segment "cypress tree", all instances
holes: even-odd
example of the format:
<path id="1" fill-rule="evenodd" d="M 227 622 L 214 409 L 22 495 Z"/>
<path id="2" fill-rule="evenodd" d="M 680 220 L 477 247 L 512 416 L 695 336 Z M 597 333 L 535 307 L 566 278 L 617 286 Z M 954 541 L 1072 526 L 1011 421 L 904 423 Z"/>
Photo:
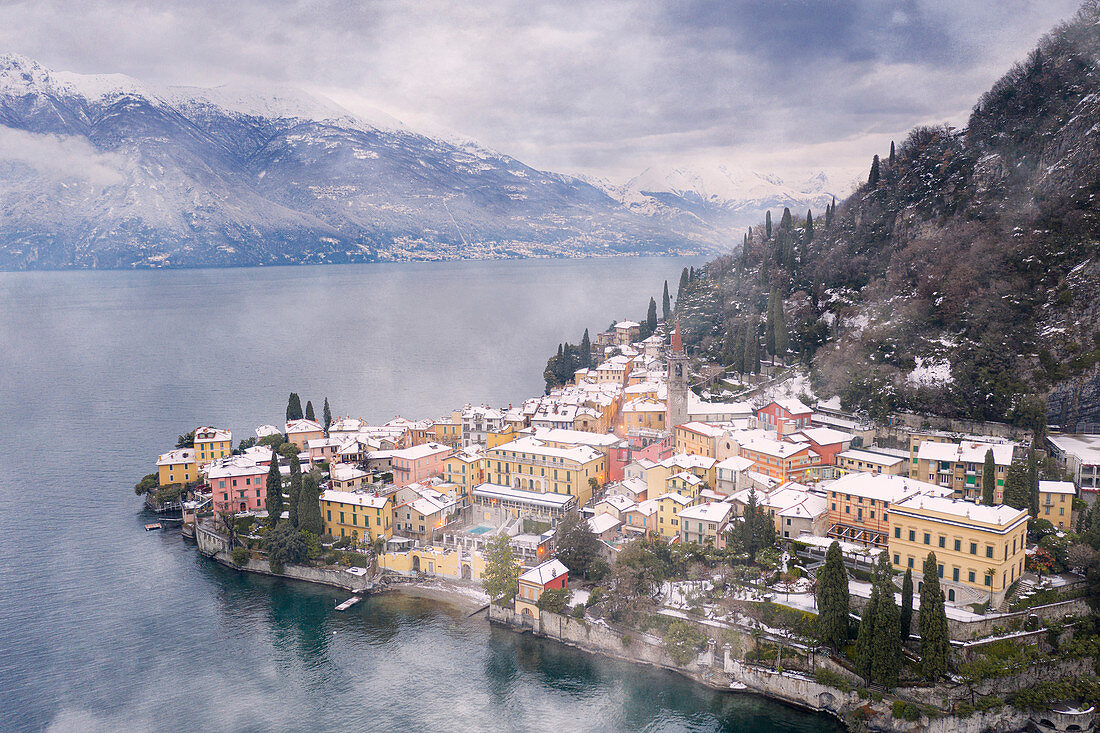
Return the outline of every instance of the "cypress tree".
<path id="1" fill-rule="evenodd" d="M 766 239 L 770 240 L 772 236 L 772 222 L 771 213 L 769 209 L 766 213 L 765 222 L 765 227 Z"/>
<path id="2" fill-rule="evenodd" d="M 662 318 L 667 324 L 670 314 L 670 298 L 667 279 L 664 282 L 662 300 Z"/>
<path id="3" fill-rule="evenodd" d="M 787 324 L 785 317 L 784 303 L 782 298 L 778 298 L 775 307 L 775 342 L 776 354 L 784 358 L 789 348 L 789 340 Z"/>
<path id="4" fill-rule="evenodd" d="M 894 598 L 894 588 L 891 578 L 891 568 L 887 551 L 883 549 L 877 565 L 875 581 L 879 591 L 878 603 L 875 610 L 870 671 L 873 680 L 889 689 L 897 686 L 902 660 L 902 652 L 900 630 L 900 614 Z"/>
<path id="5" fill-rule="evenodd" d="M 889 159 L 889 163 L 892 167 L 895 163 L 895 146 L 894 141 L 891 141 L 890 148 Z"/>
<path id="6" fill-rule="evenodd" d="M 291 392 L 289 398 L 286 413 L 286 420 L 288 421 L 302 419 L 303 413 L 301 403 L 298 394 Z"/>
<path id="7" fill-rule="evenodd" d="M 1006 472 L 1003 490 L 1003 503 L 1017 509 L 1029 508 L 1030 503 L 1028 483 L 1028 472 L 1026 463 L 1021 459 L 1014 459 Z"/>
<path id="8" fill-rule="evenodd" d="M 324 428 L 326 436 L 333 421 L 331 410 L 327 396 L 324 399 L 323 410 Z"/>
<path id="9" fill-rule="evenodd" d="M 741 255 L 741 267 L 744 271 L 748 267 L 749 243 L 748 233 L 746 233 L 743 240 L 743 247 Z"/>
<path id="10" fill-rule="evenodd" d="M 937 560 L 934 552 L 930 552 L 924 562 L 922 570 L 923 577 L 920 595 L 920 605 L 918 619 L 918 628 L 921 640 L 921 666 L 923 676 L 929 680 L 937 680 L 948 672 L 948 658 L 950 645 L 944 597 L 939 581 Z"/>
<path id="11" fill-rule="evenodd" d="M 790 232 L 793 228 L 793 217 L 789 208 L 785 206 L 781 219 L 779 227 L 781 231 Z"/>
<path id="12" fill-rule="evenodd" d="M 868 184 L 872 187 L 876 186 L 880 179 L 880 162 L 877 153 L 873 158 L 868 180 Z"/>
<path id="13" fill-rule="evenodd" d="M 761 361 L 760 352 L 757 335 L 754 328 L 751 345 L 752 345 L 753 367 L 753 373 L 758 375 L 761 370 Z"/>
<path id="14" fill-rule="evenodd" d="M 988 506 L 992 506 L 994 504 L 996 480 L 995 476 L 996 468 L 993 450 L 989 449 L 986 453 L 982 476 L 982 503 Z"/>
<path id="15" fill-rule="evenodd" d="M 278 454 L 273 451 L 266 480 L 266 496 L 265 505 L 268 512 L 268 525 L 273 527 L 277 524 L 281 515 L 283 508 L 281 477 L 279 469 Z"/>
<path id="16" fill-rule="evenodd" d="M 646 323 L 651 333 L 656 330 L 658 321 L 657 318 L 657 310 L 656 301 L 651 297 L 647 313 Z"/>
<path id="17" fill-rule="evenodd" d="M 1040 475 L 1038 460 L 1037 455 L 1033 448 L 1029 448 L 1027 465 L 1028 469 L 1027 475 L 1028 485 L 1028 506 L 1030 514 L 1034 518 L 1038 518 L 1039 506 L 1039 499 L 1038 486 Z"/>
<path id="18" fill-rule="evenodd" d="M 679 284 L 677 297 L 676 298 L 678 308 L 680 306 L 684 292 L 689 282 L 689 275 L 688 268 L 685 267 L 682 271 Z"/>
<path id="19" fill-rule="evenodd" d="M 755 335 L 755 330 L 752 317 L 751 317 L 746 325 L 742 347 L 741 371 L 744 375 L 751 373 L 755 357 L 757 346 Z"/>
<path id="20" fill-rule="evenodd" d="M 768 354 L 774 356 L 776 352 L 775 333 L 775 304 L 776 294 L 774 290 L 769 294 L 768 305 L 768 311 L 766 316 L 765 331 L 765 347 Z"/>
<path id="21" fill-rule="evenodd" d="M 818 575 L 816 595 L 819 614 L 817 627 L 819 637 L 822 643 L 836 650 L 840 649 L 849 638 L 849 601 L 848 580 L 838 542 L 834 541 L 827 551 L 825 561 Z"/>
<path id="22" fill-rule="evenodd" d="M 903 581 L 902 590 L 902 604 L 900 609 L 899 628 L 900 639 L 905 642 L 910 637 L 913 608 L 913 589 L 912 570 L 907 568 Z"/>
<path id="23" fill-rule="evenodd" d="M 807 244 L 812 242 L 814 237 L 814 224 L 812 214 L 812 210 L 808 210 L 806 218 L 805 235 L 804 242 Z"/>
<path id="24" fill-rule="evenodd" d="M 876 622 L 876 617 L 880 603 L 880 587 L 877 581 L 872 583 L 871 594 L 860 618 L 855 645 L 854 658 L 857 672 L 868 682 L 872 682 L 872 663 L 874 652 L 873 648 Z"/>
<path id="25" fill-rule="evenodd" d="M 300 463 L 297 455 L 292 455 L 290 461 L 290 482 L 287 506 L 289 519 L 291 526 L 296 528 L 300 525 L 298 515 L 300 496 L 302 488 L 302 477 L 300 467 Z"/>
<path id="26" fill-rule="evenodd" d="M 302 486 L 299 497 L 299 505 L 297 514 L 300 529 L 321 536 L 324 530 L 319 504 L 319 497 L 317 475 L 311 472 L 303 476 Z"/>
<path id="27" fill-rule="evenodd" d="M 689 283 L 695 281 L 697 274 L 693 266 L 689 267 L 689 275 L 688 279 Z"/>
<path id="28" fill-rule="evenodd" d="M 586 327 L 580 345 L 580 355 L 581 367 L 586 368 L 591 368 L 592 364 L 592 351 L 589 331 Z"/>
<path id="29" fill-rule="evenodd" d="M 307 401 L 305 412 L 305 418 L 312 421 L 316 421 L 316 417 L 314 409 L 311 401 Z"/>

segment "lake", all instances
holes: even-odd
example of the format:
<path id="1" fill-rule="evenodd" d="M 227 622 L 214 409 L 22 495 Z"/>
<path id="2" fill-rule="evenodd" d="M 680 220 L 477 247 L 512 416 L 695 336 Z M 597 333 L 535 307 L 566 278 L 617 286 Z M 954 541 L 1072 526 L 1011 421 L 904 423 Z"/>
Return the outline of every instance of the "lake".
<path id="1" fill-rule="evenodd" d="M 230 427 L 237 441 L 262 423 L 281 424 L 290 390 L 313 402 L 319 414 L 326 395 L 336 415 L 350 414 L 381 422 L 399 414 L 411 418 L 437 417 L 467 402 L 502 405 L 541 393 L 544 362 L 562 340 L 579 341 L 584 328 L 600 331 L 613 319 L 640 318 L 667 278 L 675 289 L 681 268 L 698 260 L 646 259 L 492 261 L 183 271 L 0 273 L 0 502 L 0 730 L 285 730 L 310 729 L 836 731 L 836 723 L 751 696 L 710 692 L 669 673 L 599 658 L 563 646 L 494 629 L 446 604 L 398 595 L 370 598 L 344 614 L 332 610 L 339 593 L 323 587 L 243 575 L 201 558 L 175 531 L 144 533 L 145 516 L 131 487 L 183 433 L 201 423 Z"/>

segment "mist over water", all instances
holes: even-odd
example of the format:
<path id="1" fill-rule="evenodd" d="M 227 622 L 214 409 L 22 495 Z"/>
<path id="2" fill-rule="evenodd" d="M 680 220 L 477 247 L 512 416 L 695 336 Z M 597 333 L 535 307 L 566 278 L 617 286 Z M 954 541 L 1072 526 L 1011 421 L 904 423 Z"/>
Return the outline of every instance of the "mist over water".
<path id="1" fill-rule="evenodd" d="M 327 395 L 335 412 L 375 419 L 436 417 L 466 402 L 513 403 L 541 392 L 543 363 L 562 340 L 578 341 L 586 325 L 595 333 L 617 318 L 640 318 L 667 278 L 674 290 L 682 267 L 698 261 L 649 259 L 464 262 L 193 271 L 0 273 L 0 566 L 0 730 L 289 730 L 293 729 L 440 730 L 836 730 L 830 719 L 803 714 L 754 697 L 714 694 L 669 674 L 593 657 L 559 645 L 492 629 L 447 605 L 395 595 L 368 599 L 345 614 L 332 609 L 344 595 L 334 589 L 243 575 L 205 560 L 174 531 L 148 533 L 132 486 L 183 433 L 201 423 L 230 427 L 237 441 L 262 423 L 281 424 L 289 391 L 311 400 L 319 413 Z"/>

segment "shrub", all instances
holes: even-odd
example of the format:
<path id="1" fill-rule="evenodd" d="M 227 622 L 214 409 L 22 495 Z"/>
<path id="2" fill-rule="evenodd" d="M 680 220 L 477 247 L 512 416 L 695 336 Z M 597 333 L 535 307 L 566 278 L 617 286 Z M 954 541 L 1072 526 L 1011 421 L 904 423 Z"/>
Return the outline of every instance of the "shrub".
<path id="1" fill-rule="evenodd" d="M 588 599 L 585 605 L 586 608 L 590 608 L 600 601 L 604 595 L 603 589 L 599 586 L 595 586 L 590 590 Z"/>
<path id="2" fill-rule="evenodd" d="M 664 636 L 664 646 L 669 655 L 676 664 L 683 665 L 694 659 L 696 654 L 702 649 L 707 637 L 693 624 L 682 620 L 674 620 L 669 624 Z"/>
<path id="3" fill-rule="evenodd" d="M 844 692 L 851 692 L 853 688 L 850 682 L 841 675 L 830 670 L 824 669 L 818 669 L 815 674 L 815 680 L 820 684 L 839 689 Z"/>
<path id="4" fill-rule="evenodd" d="M 580 620 L 584 619 L 585 615 L 585 605 L 577 603 L 572 609 L 571 614 L 573 618 Z"/>
<path id="5" fill-rule="evenodd" d="M 912 703 L 899 700 L 894 700 L 892 707 L 892 716 L 897 719 L 903 719 L 909 721 L 915 721 L 919 719 L 921 715 L 921 711 L 919 707 Z"/>
<path id="6" fill-rule="evenodd" d="M 871 690 L 870 693 L 871 700 L 875 702 L 883 702 L 883 695 L 881 691 L 875 690 Z"/>
<path id="7" fill-rule="evenodd" d="M 962 718 L 967 718 L 975 712 L 975 707 L 968 702 L 962 701 L 957 704 L 954 711 L 956 715 Z"/>
<path id="8" fill-rule="evenodd" d="M 625 648 L 630 646 L 632 642 L 632 637 L 628 634 L 624 634 L 621 639 L 622 646 Z"/>
<path id="9" fill-rule="evenodd" d="M 1003 700 L 999 697 L 993 695 L 981 696 L 976 700 L 975 707 L 976 710 L 983 712 L 1000 709 L 1004 704 Z"/>
<path id="10" fill-rule="evenodd" d="M 246 565 L 250 557 L 250 553 L 248 549 L 243 547 L 235 547 L 231 553 L 231 559 L 234 564 L 239 567 Z"/>

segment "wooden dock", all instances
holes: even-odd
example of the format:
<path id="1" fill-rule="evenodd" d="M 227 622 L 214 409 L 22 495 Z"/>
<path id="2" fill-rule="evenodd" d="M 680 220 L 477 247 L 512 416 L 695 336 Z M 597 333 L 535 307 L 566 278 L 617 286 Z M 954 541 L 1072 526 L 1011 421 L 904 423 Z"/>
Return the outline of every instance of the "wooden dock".
<path id="1" fill-rule="evenodd" d="M 362 599 L 358 596 L 354 596 L 337 605 L 336 608 L 337 611 L 343 611 L 348 609 L 358 603 Z"/>
<path id="2" fill-rule="evenodd" d="M 151 523 L 144 525 L 144 529 L 147 531 L 159 530 L 162 529 L 162 525 L 159 521 L 155 523 Z"/>

